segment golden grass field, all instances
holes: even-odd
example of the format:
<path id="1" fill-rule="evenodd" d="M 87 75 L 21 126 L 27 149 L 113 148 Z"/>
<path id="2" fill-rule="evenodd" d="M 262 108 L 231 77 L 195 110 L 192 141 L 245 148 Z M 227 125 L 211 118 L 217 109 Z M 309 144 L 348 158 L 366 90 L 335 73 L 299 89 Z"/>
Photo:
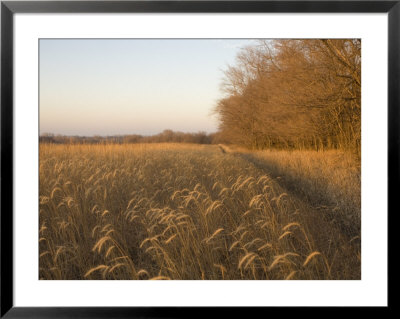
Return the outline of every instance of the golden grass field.
<path id="1" fill-rule="evenodd" d="M 254 152 L 214 145 L 162 144 L 102 145 L 65 145 L 41 144 L 40 148 L 39 227 L 39 279 L 46 279 L 233 279 L 361 279 L 360 198 L 360 164 L 349 154 L 337 151 L 260 151 Z"/>

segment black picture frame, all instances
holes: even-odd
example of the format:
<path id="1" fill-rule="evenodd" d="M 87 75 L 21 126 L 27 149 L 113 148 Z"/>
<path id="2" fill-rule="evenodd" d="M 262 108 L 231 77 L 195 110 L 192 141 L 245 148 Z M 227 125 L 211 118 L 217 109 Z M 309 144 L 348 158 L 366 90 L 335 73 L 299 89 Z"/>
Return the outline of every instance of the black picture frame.
<path id="1" fill-rule="evenodd" d="M 100 318 L 111 317 L 115 318 L 150 317 L 160 318 L 191 317 L 195 315 L 202 315 L 212 309 L 207 308 L 163 307 L 148 308 L 142 307 L 95 307 L 33 308 L 15 307 L 13 300 L 13 145 L 13 22 L 15 13 L 120 13 L 125 12 L 148 13 L 221 13 L 227 12 L 248 13 L 264 12 L 273 13 L 388 13 L 388 171 L 388 210 L 389 226 L 394 214 L 399 212 L 398 207 L 399 175 L 400 111 L 400 0 L 395 1 L 1 1 L 1 221 L 1 317 L 12 318 Z M 238 314 L 239 309 L 213 308 L 212 315 L 228 316 L 232 313 Z M 254 308 L 245 310 L 247 317 L 257 311 L 268 313 L 281 311 L 275 308 Z M 306 308 L 296 308 L 297 315 L 306 314 Z M 391 303 L 389 297 L 387 310 Z M 388 245 L 391 242 L 389 232 Z"/>

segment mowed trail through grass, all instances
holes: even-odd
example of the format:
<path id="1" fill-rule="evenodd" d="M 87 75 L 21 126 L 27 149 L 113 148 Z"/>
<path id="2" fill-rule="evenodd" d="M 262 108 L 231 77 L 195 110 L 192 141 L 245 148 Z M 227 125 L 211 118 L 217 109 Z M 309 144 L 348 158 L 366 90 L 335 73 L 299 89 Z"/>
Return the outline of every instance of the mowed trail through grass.
<path id="1" fill-rule="evenodd" d="M 339 203 L 329 209 L 329 214 L 319 208 L 307 197 L 303 198 L 279 181 L 269 158 L 253 160 L 258 156 L 267 156 L 262 153 L 241 155 L 222 146 L 170 144 L 103 145 L 40 145 L 39 279 L 317 279 L 360 279 L 360 236 L 358 227 L 342 227 L 358 223 L 357 213 L 348 219 L 349 211 L 357 211 L 357 202 L 352 209 Z M 289 164 L 282 161 L 281 176 L 286 170 L 294 174 Z M 300 185 L 303 177 L 292 180 Z M 333 192 L 334 198 L 341 198 Z"/>

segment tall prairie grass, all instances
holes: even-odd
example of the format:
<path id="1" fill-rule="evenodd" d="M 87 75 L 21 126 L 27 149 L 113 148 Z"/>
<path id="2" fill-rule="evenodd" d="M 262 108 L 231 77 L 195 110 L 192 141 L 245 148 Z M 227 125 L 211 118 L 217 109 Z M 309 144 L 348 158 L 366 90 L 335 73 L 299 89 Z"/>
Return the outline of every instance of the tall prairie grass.
<path id="1" fill-rule="evenodd" d="M 64 145 L 42 144 L 40 149 L 39 248 L 39 279 L 360 279 L 361 248 L 359 227 L 343 228 L 342 224 L 359 223 L 360 217 L 356 202 L 335 189 L 343 179 L 319 175 L 318 170 L 313 171 L 319 162 L 310 160 L 310 172 L 306 172 L 307 161 L 300 156 L 291 158 L 289 155 L 232 151 L 224 147 L 174 144 L 104 145 Z M 308 157 L 319 156 L 328 162 L 338 154 L 334 153 L 313 154 Z M 312 195 L 314 188 L 306 186 L 307 175 L 312 182 L 323 186 L 315 188 L 316 195 Z M 353 176 L 352 167 L 341 171 L 342 176 Z M 350 188 L 359 193 L 360 184 L 356 182 Z M 330 203 L 327 198 L 345 200 Z"/>
<path id="2" fill-rule="evenodd" d="M 313 151 L 298 150 L 288 151 L 282 151 L 272 150 L 251 152 L 238 148 L 234 148 L 230 151 L 245 158 L 250 161 L 255 165 L 265 170 L 283 186 L 292 193 L 308 203 L 312 206 L 329 214 L 344 226 L 348 228 L 348 232 L 353 233 L 360 232 L 361 214 L 361 165 L 360 158 L 353 153 L 339 150 Z"/>

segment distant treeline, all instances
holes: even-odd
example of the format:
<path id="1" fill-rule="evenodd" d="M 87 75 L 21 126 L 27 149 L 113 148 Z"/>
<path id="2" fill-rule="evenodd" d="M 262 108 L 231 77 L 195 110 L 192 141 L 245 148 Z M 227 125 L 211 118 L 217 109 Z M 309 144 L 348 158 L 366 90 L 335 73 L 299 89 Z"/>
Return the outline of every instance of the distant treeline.
<path id="1" fill-rule="evenodd" d="M 361 142 L 361 39 L 311 39 L 309 40 L 264 40 L 242 49 L 237 57 L 235 65 L 228 66 L 222 85 L 225 96 L 219 101 L 215 111 L 219 117 L 221 137 L 233 143 L 245 146 L 251 149 L 280 148 L 303 148 L 314 149 L 335 148 L 356 150 L 359 154 Z"/>
<path id="2" fill-rule="evenodd" d="M 104 136 L 74 136 L 56 135 L 47 133 L 43 134 L 38 138 L 41 143 L 68 144 L 104 144 L 145 143 L 184 143 L 207 144 L 211 144 L 220 143 L 220 133 L 212 133 L 208 134 L 204 132 L 192 133 L 177 132 L 170 130 L 165 130 L 161 133 L 150 136 L 144 136 L 136 134 L 130 135 Z"/>

